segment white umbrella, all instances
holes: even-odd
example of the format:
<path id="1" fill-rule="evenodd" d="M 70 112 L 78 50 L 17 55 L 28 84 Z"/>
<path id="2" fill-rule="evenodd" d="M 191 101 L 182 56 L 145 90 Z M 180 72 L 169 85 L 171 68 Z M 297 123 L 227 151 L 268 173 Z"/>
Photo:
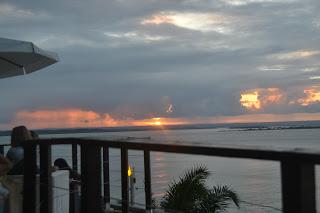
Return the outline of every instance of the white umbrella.
<path id="1" fill-rule="evenodd" d="M 0 78 L 13 77 L 11 76 L 24 75 L 33 72 L 48 66 L 59 61 L 58 56 L 56 53 L 45 51 L 39 48 L 31 42 L 21 41 L 3 38 L 0 38 Z"/>

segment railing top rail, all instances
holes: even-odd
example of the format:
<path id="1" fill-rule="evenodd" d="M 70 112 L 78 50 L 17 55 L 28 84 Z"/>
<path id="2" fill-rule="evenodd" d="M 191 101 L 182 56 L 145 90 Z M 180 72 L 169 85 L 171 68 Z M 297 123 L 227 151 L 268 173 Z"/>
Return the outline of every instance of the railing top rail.
<path id="1" fill-rule="evenodd" d="M 282 161 L 287 160 L 320 164 L 320 150 L 303 149 L 299 148 L 292 149 L 288 148 L 270 148 L 254 146 L 245 146 L 229 145 L 221 146 L 212 144 L 210 145 L 187 143 L 174 141 L 164 142 L 152 140 L 138 139 L 127 140 L 123 139 L 101 139 L 79 138 L 56 138 L 52 139 L 40 139 L 29 141 L 22 143 L 26 146 L 33 144 L 66 145 L 69 144 L 105 146 L 112 148 L 123 148 L 135 150 L 141 150 L 167 152 L 185 154 L 190 154 L 211 156 L 224 157 L 244 158 L 266 160 Z"/>
<path id="2" fill-rule="evenodd" d="M 11 144 L 0 144 L 0 146 L 11 146 Z"/>

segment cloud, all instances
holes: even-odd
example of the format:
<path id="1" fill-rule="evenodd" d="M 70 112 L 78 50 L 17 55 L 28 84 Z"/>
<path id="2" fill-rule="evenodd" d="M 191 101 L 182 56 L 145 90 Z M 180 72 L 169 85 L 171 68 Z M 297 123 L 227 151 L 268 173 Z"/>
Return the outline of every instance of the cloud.
<path id="1" fill-rule="evenodd" d="M 3 16 L 9 16 L 21 18 L 27 18 L 35 16 L 35 15 L 31 10 L 21 9 L 13 5 L 6 3 L 0 3 L 0 17 Z"/>
<path id="2" fill-rule="evenodd" d="M 13 122 L 12 121 L 13 125 L 26 124 L 32 128 L 48 128 L 67 127 L 71 128 L 76 127 L 88 127 L 111 126 L 117 126 L 118 124 L 116 120 L 112 118 L 109 114 L 105 113 L 106 114 L 99 114 L 93 111 L 90 111 L 78 109 L 60 109 L 56 110 L 49 110 L 27 111 L 18 111 Z"/>
<path id="3" fill-rule="evenodd" d="M 285 94 L 281 89 L 277 88 L 258 88 L 250 91 L 245 91 L 241 93 L 240 104 L 245 108 L 248 110 L 259 110 L 264 108 L 268 106 L 269 105 L 275 104 L 279 104 L 284 101 L 285 97 Z"/>
<path id="4" fill-rule="evenodd" d="M 315 104 L 320 103 L 320 87 L 318 86 L 312 86 L 314 87 L 304 89 L 304 91 L 305 97 L 301 98 L 296 101 L 292 101 L 291 104 L 297 103 L 301 105 L 302 106 L 308 106 L 312 104 Z"/>
<path id="5" fill-rule="evenodd" d="M 316 65 L 318 66 L 308 66 L 302 69 L 303 72 L 312 72 L 319 71 L 320 69 L 320 65 Z"/>
<path id="6" fill-rule="evenodd" d="M 320 78 L 320 76 L 312 76 L 308 78 L 311 80 L 319 80 Z"/>
<path id="7" fill-rule="evenodd" d="M 58 52 L 61 62 L 31 75 L 5 79 L 1 79 L 0 90 L 0 124 L 10 124 L 15 119 L 18 112 L 35 112 L 45 110 L 58 110 L 76 109 L 97 113 L 99 118 L 91 120 L 92 125 L 103 124 L 103 120 L 109 120 L 103 114 L 108 114 L 117 122 L 130 118 L 137 120 L 151 119 L 157 117 L 186 119 L 200 117 L 238 116 L 261 113 L 270 114 L 301 113 L 320 112 L 320 104 L 316 102 L 304 107 L 296 101 L 306 97 L 304 90 L 312 87 L 317 81 L 314 77 L 319 76 L 319 29 L 318 25 L 320 5 L 318 0 L 311 0 L 307 2 L 286 0 L 200 1 L 189 0 L 181 1 L 164 0 L 158 1 L 135 0 L 129 1 L 119 1 L 81 0 L 74 2 L 61 0 L 53 1 L 37 1 L 1 0 L 0 19 L 1 37 L 33 41 L 42 48 Z M 258 110 L 249 110 L 241 105 L 239 101 L 243 93 L 253 93 L 258 88 L 257 100 L 262 107 Z M 284 93 L 280 102 L 271 102 L 267 96 L 278 93 L 268 91 L 267 88 L 277 88 Z M 167 113 L 171 103 L 174 112 Z M 294 100 L 294 104 L 287 103 Z"/>
<path id="8" fill-rule="evenodd" d="M 159 13 L 145 19 L 141 21 L 141 25 L 150 25 L 169 24 L 186 29 L 199 31 L 204 32 L 216 32 L 224 34 L 232 33 L 232 29 L 227 25 L 231 23 L 232 18 L 224 15 L 212 13 L 187 12 L 169 11 L 164 11 Z"/>
<path id="9" fill-rule="evenodd" d="M 112 38 L 121 39 L 125 39 L 133 41 L 137 41 L 137 42 L 141 41 L 146 42 L 153 42 L 166 40 L 171 38 L 167 36 L 153 35 L 151 35 L 143 33 L 133 31 L 131 32 L 120 33 L 110 32 L 104 32 L 104 36 L 105 35 Z"/>
<path id="10" fill-rule="evenodd" d="M 286 65 L 279 64 L 281 65 L 273 65 L 267 66 L 269 65 L 265 66 L 262 66 L 258 67 L 259 70 L 264 71 L 280 71 L 287 70 L 288 68 L 288 66 Z"/>
<path id="11" fill-rule="evenodd" d="M 297 1 L 298 0 L 221 0 L 221 1 L 233 6 L 244 6 L 249 4 L 260 3 L 289 3 Z"/>
<path id="12" fill-rule="evenodd" d="M 184 118 L 178 117 L 174 118 L 162 117 L 152 117 L 148 119 L 134 119 L 130 118 L 122 119 L 116 119 L 107 113 L 101 114 L 90 110 L 74 109 L 57 109 L 55 110 L 22 111 L 21 111 L 16 114 L 15 119 L 9 124 L 0 124 L 0 128 L 10 129 L 14 126 L 25 125 L 32 129 L 59 128 L 79 128 L 102 127 L 133 126 L 157 126 L 161 127 L 165 125 L 201 124 L 208 123 L 206 124 L 227 123 L 240 123 L 263 122 L 292 121 L 319 120 L 320 118 L 320 113 L 304 113 L 282 114 L 255 114 L 231 116 L 212 116 L 202 117 Z"/>
<path id="13" fill-rule="evenodd" d="M 289 52 L 276 54 L 271 56 L 273 58 L 280 60 L 294 60 L 307 58 L 319 55 L 320 53 L 320 51 L 318 50 L 297 50 L 299 51 L 295 51 Z"/>

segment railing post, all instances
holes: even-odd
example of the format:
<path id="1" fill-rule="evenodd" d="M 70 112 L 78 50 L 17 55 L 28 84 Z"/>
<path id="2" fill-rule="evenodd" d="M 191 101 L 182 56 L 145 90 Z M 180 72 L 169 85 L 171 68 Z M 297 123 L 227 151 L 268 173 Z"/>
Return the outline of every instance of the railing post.
<path id="1" fill-rule="evenodd" d="M 151 212 L 152 206 L 152 199 L 151 182 L 151 173 L 150 156 L 150 151 L 148 150 L 144 150 L 144 166 L 145 184 L 145 198 L 146 208 L 146 212 Z"/>
<path id="2" fill-rule="evenodd" d="M 76 207 L 76 196 L 78 191 L 77 189 L 77 185 L 73 183 L 70 183 L 70 187 L 69 189 L 70 193 L 69 202 L 69 213 L 75 213 L 77 208 Z M 78 172 L 78 144 L 72 144 L 72 170 Z"/>
<path id="3" fill-rule="evenodd" d="M 4 155 L 4 145 L 0 145 L 0 154 L 3 155 Z"/>
<path id="4" fill-rule="evenodd" d="M 96 145 L 82 144 L 81 147 L 81 213 L 87 213 L 91 212 L 100 213 L 102 212 L 101 191 L 101 147 Z"/>
<path id="5" fill-rule="evenodd" d="M 109 210 L 110 208 L 110 178 L 109 161 L 109 147 L 104 146 L 103 149 L 103 172 L 104 192 L 104 196 L 106 208 L 106 210 Z"/>
<path id="6" fill-rule="evenodd" d="M 122 213 L 128 213 L 129 211 L 129 202 L 128 183 L 128 150 L 125 148 L 121 148 L 121 175 L 122 199 Z"/>
<path id="7" fill-rule="evenodd" d="M 315 168 L 314 164 L 311 164 L 299 162 L 293 159 L 281 161 L 281 171 L 282 191 L 283 213 L 316 213 L 316 209 L 315 176 Z"/>
<path id="8" fill-rule="evenodd" d="M 52 211 L 52 186 L 51 165 L 51 145 L 45 144 L 40 144 L 40 195 L 40 204 L 41 202 L 40 208 L 40 212 L 44 212 L 51 213 Z"/>
<path id="9" fill-rule="evenodd" d="M 24 150 L 24 168 L 23 189 L 23 212 L 36 212 L 36 176 L 37 168 L 36 159 L 37 161 L 36 144 L 33 142 L 28 141 L 30 142 L 26 142 L 23 144 Z"/>
<path id="10" fill-rule="evenodd" d="M 78 153 L 77 155 L 78 151 L 77 152 L 78 145 L 76 144 L 72 144 L 72 168 L 74 171 L 78 171 Z"/>

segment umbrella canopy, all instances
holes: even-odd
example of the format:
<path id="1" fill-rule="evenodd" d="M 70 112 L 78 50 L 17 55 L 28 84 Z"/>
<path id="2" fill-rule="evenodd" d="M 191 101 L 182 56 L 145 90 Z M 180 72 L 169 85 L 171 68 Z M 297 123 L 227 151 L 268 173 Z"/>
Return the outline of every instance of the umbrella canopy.
<path id="1" fill-rule="evenodd" d="M 58 55 L 55 53 L 42 50 L 31 42 L 21 41 L 3 38 L 0 38 L 0 78 L 3 78 L 27 74 L 38 70 L 48 66 L 57 62 L 58 62 Z"/>

